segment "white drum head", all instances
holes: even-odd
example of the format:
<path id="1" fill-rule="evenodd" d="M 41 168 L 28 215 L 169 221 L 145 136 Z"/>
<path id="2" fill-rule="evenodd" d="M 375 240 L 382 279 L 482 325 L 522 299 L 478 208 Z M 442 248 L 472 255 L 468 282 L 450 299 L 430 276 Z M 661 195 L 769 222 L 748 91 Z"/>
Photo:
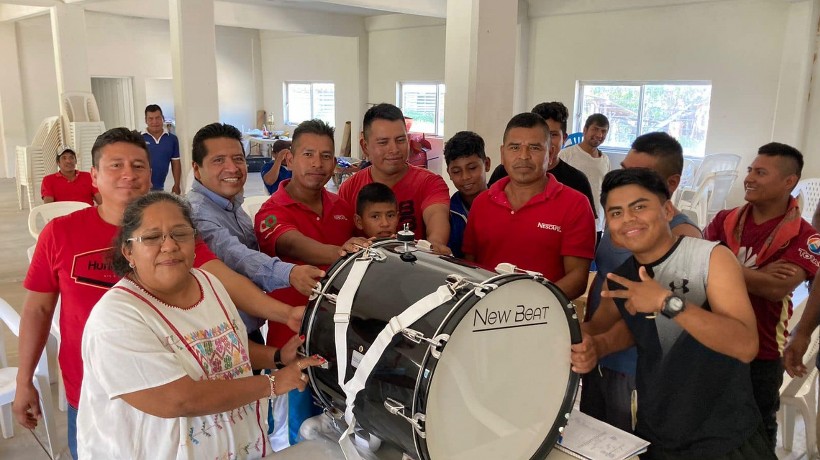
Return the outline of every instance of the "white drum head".
<path id="1" fill-rule="evenodd" d="M 570 355 L 571 335 L 565 307 L 547 286 L 529 279 L 520 279 L 503 284 L 474 305 L 454 329 L 434 369 L 426 402 L 426 446 L 431 460 L 530 459 L 553 432 L 553 427 L 558 417 L 564 422 L 561 412 L 565 401 L 575 393 L 573 388 L 568 395 L 568 385 L 571 375 Z"/>

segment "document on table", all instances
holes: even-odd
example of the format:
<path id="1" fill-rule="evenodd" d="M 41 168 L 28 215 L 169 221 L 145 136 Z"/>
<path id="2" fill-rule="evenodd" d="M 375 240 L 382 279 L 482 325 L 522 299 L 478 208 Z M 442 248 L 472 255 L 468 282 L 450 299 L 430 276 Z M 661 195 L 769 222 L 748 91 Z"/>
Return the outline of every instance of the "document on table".
<path id="1" fill-rule="evenodd" d="M 650 443 L 638 437 L 596 419 L 577 410 L 571 413 L 570 418 L 556 447 L 561 450 L 578 458 L 587 459 L 625 460 L 645 452 Z"/>

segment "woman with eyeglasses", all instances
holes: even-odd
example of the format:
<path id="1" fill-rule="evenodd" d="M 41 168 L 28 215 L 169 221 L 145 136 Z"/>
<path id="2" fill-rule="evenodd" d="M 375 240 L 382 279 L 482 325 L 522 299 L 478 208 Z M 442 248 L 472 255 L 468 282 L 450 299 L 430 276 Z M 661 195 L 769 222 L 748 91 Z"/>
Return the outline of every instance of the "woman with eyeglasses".
<path id="1" fill-rule="evenodd" d="M 209 273 L 193 268 L 196 233 L 187 204 L 173 195 L 157 191 L 135 200 L 125 211 L 120 232 L 115 241 L 112 262 L 114 271 L 123 278 L 94 306 L 82 337 L 83 377 L 78 424 L 79 458 L 223 459 L 260 458 L 272 453 L 267 436 L 267 398 L 295 389 L 304 390 L 308 378 L 303 369 L 324 363 L 317 356 L 297 359 L 296 349 L 304 340 L 296 336 L 280 350 L 248 342 L 245 327 L 222 284 Z M 279 361 L 289 365 L 270 375 L 252 375 L 252 368 L 270 368 Z"/>

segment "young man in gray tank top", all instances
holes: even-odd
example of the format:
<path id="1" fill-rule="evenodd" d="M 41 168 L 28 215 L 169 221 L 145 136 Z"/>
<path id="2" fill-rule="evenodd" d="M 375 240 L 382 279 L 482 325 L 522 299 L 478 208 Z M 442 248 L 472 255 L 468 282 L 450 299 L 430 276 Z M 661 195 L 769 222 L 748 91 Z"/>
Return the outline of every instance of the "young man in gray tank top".
<path id="1" fill-rule="evenodd" d="M 756 321 L 744 284 L 740 265 L 729 249 L 712 242 L 673 235 L 669 227 L 674 212 L 666 184 L 658 174 L 645 168 L 614 170 L 605 176 L 602 186 L 602 197 L 608 228 L 615 244 L 630 250 L 633 255 L 607 276 L 607 287 L 602 294 L 602 302 L 594 320 L 583 324 L 583 342 L 572 346 L 571 361 L 576 372 L 585 373 L 593 369 L 599 357 L 635 344 L 638 349 L 636 381 L 639 399 L 636 433 L 652 443 L 642 459 L 722 458 L 776 459 L 762 428 L 762 421 L 753 397 L 748 363 L 756 356 L 758 346 Z"/>
<path id="2" fill-rule="evenodd" d="M 635 424 L 634 415 L 636 396 L 635 368 L 637 363 L 637 350 L 633 347 L 600 359 L 596 370 L 582 376 L 583 386 L 580 402 L 580 411 L 628 432 L 632 432 Z M 670 195 L 674 193 L 680 183 L 684 162 L 682 146 L 676 139 L 664 132 L 653 132 L 642 135 L 635 139 L 628 154 L 621 163 L 621 168 L 648 168 L 658 173 L 665 181 Z M 614 245 L 609 231 L 605 230 L 596 250 L 595 261 L 598 271 L 589 289 L 586 318 L 590 320 L 600 304 L 602 284 L 608 274 L 624 262 L 633 254 L 629 250 Z M 701 233 L 696 224 L 684 214 L 673 208 L 673 215 L 670 225 L 673 235 L 701 238 Z"/>

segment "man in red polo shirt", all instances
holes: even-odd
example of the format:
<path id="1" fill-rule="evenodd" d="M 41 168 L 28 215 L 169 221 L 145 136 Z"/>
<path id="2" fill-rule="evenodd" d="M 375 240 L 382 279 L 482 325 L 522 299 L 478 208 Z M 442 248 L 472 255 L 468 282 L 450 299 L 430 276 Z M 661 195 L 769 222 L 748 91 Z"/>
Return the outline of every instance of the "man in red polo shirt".
<path id="1" fill-rule="evenodd" d="M 560 183 L 547 171 L 548 155 L 549 129 L 543 118 L 534 113 L 522 113 L 512 118 L 505 129 L 501 151 L 501 160 L 509 176 L 493 184 L 487 192 L 478 196 L 472 206 L 464 236 L 463 249 L 466 258 L 490 269 L 502 262 L 509 262 L 522 269 L 540 272 L 559 287 L 571 299 L 579 297 L 586 289 L 590 264 L 595 248 L 595 223 L 589 202 L 583 194 Z"/>
<path id="2" fill-rule="evenodd" d="M 372 162 L 372 166 L 360 171 L 343 183 L 339 190 L 339 196 L 350 203 L 355 203 L 359 190 L 369 183 L 378 182 L 389 186 L 396 195 L 399 213 L 399 230 L 407 223 L 417 239 L 427 239 L 432 245 L 433 251 L 444 254 L 452 254 L 447 245 L 450 231 L 449 222 L 449 189 L 441 177 L 425 169 L 408 164 L 409 146 L 403 113 L 399 108 L 387 103 L 372 106 L 365 114 L 363 121 L 363 137 L 359 139 L 364 153 Z"/>
<path id="3" fill-rule="evenodd" d="M 45 176 L 41 185 L 41 196 L 45 204 L 57 201 L 75 201 L 84 202 L 90 205 L 101 203 L 101 195 L 92 183 L 92 179 L 90 173 L 76 170 L 76 154 L 71 148 L 64 148 L 57 155 L 58 172 Z"/>
<path id="4" fill-rule="evenodd" d="M 311 120 L 301 123 L 294 131 L 291 150 L 287 155 L 293 175 L 291 179 L 286 179 L 263 205 L 255 216 L 255 231 L 261 251 L 290 263 L 315 265 L 324 270 L 346 252 L 357 252 L 359 247 L 370 245 L 365 238 L 353 237 L 354 227 L 354 210 L 344 199 L 325 190 L 324 186 L 333 175 L 336 164 L 334 153 L 334 129 L 322 120 Z M 275 439 L 280 440 L 282 427 L 288 426 L 290 444 L 295 443 L 301 422 L 314 414 L 310 393 L 291 392 L 286 399 L 281 397 L 274 405 Z M 267 345 L 284 344 L 294 335 L 293 331 L 276 323 L 269 322 Z M 273 290 L 269 295 L 283 302 L 292 302 L 291 305 L 305 305 L 308 299 L 293 288 Z M 286 447 L 279 441 L 273 448 Z"/>

